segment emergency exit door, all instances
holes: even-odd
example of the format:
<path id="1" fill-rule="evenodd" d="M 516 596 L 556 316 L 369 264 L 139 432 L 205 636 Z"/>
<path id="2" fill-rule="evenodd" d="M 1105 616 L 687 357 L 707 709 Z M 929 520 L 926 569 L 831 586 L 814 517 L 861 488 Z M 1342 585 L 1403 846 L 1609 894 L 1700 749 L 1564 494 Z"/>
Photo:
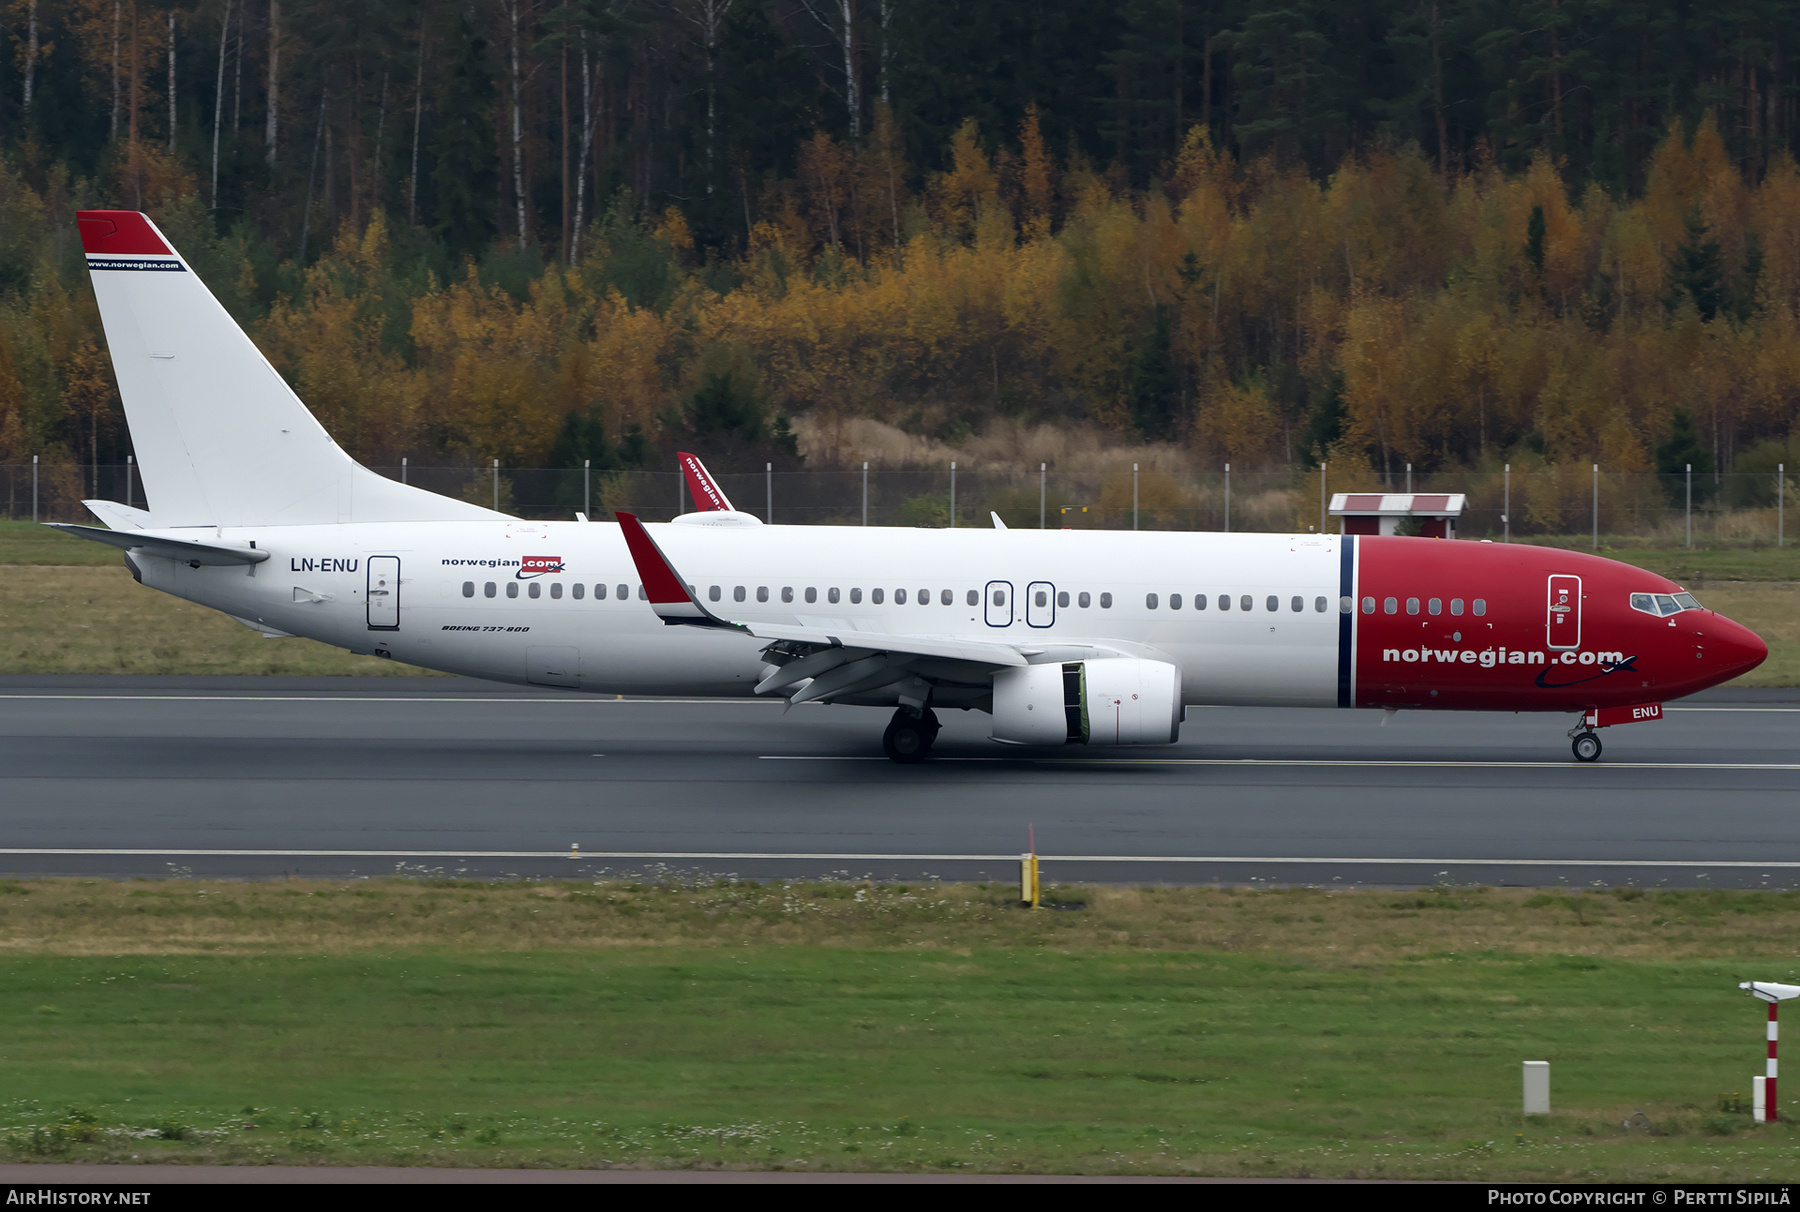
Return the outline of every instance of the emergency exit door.
<path id="1" fill-rule="evenodd" d="M 400 562 L 398 557 L 376 556 L 368 559 L 366 594 L 367 625 L 369 630 L 399 630 L 399 579 Z"/>
<path id="2" fill-rule="evenodd" d="M 1581 628 L 1581 579 L 1572 575 L 1553 575 L 1548 578 L 1547 628 L 1547 645 L 1550 649 L 1566 651 L 1578 648 L 1580 644 Z"/>

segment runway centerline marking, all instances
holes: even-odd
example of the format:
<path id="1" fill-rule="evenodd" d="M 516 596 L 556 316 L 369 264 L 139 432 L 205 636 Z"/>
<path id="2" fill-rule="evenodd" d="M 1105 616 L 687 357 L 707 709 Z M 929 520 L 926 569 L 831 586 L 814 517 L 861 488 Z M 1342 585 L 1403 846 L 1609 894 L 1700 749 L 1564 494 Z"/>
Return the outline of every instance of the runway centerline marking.
<path id="1" fill-rule="evenodd" d="M 323 858 L 533 859 L 570 861 L 629 860 L 823 861 L 1018 862 L 1019 854 L 748 852 L 583 852 L 574 856 L 567 850 L 476 851 L 472 850 L 348 850 L 128 848 L 0 848 L 0 856 L 225 858 L 232 857 Z M 1800 861 L 1619 859 L 1466 858 L 1410 858 L 1406 857 L 1070 855 L 1038 854 L 1041 862 L 1057 863 L 1200 864 L 1398 866 L 1485 866 L 1722 869 L 1800 869 Z"/>
<path id="2" fill-rule="evenodd" d="M 1636 770 L 1641 769 L 1689 770 L 1800 771 L 1800 763 L 1611 762 L 1587 767 L 1566 760 L 1548 761 L 1421 760 L 1393 759 L 1165 758 L 1099 758 L 1065 757 L 951 756 L 932 758 L 932 762 L 1030 763 L 1035 764 L 1095 766 L 1119 765 L 1328 767 L 1337 768 L 1443 768 Z M 866 755 L 759 755 L 759 760 L 786 761 L 889 761 L 885 757 Z"/>

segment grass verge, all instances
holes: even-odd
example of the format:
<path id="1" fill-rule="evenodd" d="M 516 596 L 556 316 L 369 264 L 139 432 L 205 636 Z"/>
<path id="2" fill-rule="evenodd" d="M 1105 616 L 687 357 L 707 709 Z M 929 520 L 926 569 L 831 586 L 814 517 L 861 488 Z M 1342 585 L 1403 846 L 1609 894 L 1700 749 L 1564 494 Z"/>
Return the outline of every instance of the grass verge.
<path id="1" fill-rule="evenodd" d="M 1753 1127 L 1740 1107 L 1761 1055 L 1761 1009 L 1733 988 L 1741 977 L 1791 978 L 1800 894 L 1639 891 L 1573 893 L 1441 887 L 1424 893 L 1053 888 L 1057 910 L 1019 911 L 1000 886 L 583 882 L 495 885 L 436 880 L 256 884 L 39 880 L 0 884 L 0 1139 L 17 1159 L 762 1168 L 1741 1181 L 1792 1178 L 1797 1137 L 1785 1124 Z M 1519 1116 L 1519 1061 L 1550 1059 L 1556 1116 Z"/>

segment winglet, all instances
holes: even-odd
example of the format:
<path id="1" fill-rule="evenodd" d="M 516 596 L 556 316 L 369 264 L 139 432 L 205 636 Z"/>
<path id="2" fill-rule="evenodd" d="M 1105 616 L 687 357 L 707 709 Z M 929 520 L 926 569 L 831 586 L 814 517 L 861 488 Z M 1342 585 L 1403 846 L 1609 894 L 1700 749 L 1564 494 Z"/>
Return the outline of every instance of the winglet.
<path id="1" fill-rule="evenodd" d="M 687 452 L 678 452 L 678 459 L 689 491 L 699 512 L 724 511 L 735 511 L 725 494 L 697 456 Z"/>
<path id="2" fill-rule="evenodd" d="M 652 608 L 665 624 L 706 626 L 742 630 L 740 626 L 722 619 L 708 611 L 689 590 L 670 562 L 636 516 L 622 511 L 615 514 Z"/>

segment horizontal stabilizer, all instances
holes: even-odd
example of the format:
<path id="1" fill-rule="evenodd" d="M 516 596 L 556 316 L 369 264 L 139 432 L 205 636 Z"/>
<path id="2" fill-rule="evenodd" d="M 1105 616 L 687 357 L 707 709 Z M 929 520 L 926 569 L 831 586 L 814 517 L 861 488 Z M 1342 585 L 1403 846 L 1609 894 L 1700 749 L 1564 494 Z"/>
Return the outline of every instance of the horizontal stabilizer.
<path id="1" fill-rule="evenodd" d="M 45 523 L 49 527 L 77 537 L 113 546 L 130 552 L 137 551 L 151 557 L 171 559 L 192 565 L 243 565 L 259 563 L 269 558 L 269 552 L 251 547 L 202 542 L 141 531 L 122 531 L 62 523 Z"/>
<path id="2" fill-rule="evenodd" d="M 151 512 L 116 502 L 101 500 L 84 500 L 82 504 L 112 530 L 141 530 L 153 528 Z"/>

